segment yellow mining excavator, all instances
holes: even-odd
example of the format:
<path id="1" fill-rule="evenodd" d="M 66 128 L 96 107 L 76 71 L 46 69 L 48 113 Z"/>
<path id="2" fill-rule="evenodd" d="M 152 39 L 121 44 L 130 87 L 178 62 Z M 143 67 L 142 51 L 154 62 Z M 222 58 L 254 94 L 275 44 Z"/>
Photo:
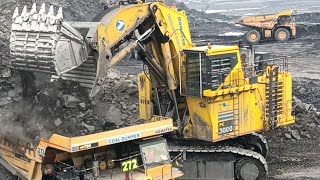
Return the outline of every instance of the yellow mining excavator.
<path id="1" fill-rule="evenodd" d="M 255 44 L 264 39 L 269 39 L 273 38 L 280 42 L 285 42 L 289 40 L 290 38 L 294 38 L 296 35 L 296 26 L 295 21 L 292 15 L 295 13 L 295 10 L 288 10 L 277 14 L 269 15 L 258 16 L 246 17 L 241 18 L 235 22 L 238 24 L 252 28 L 251 29 L 246 35 L 246 40 L 250 43 Z"/>
<path id="2" fill-rule="evenodd" d="M 147 67 L 144 72 L 138 75 L 140 115 L 140 119 L 148 122 L 155 116 L 173 118 L 176 129 L 175 134 L 166 135 L 171 156 L 182 154 L 182 162 L 177 161 L 184 174 L 184 179 L 260 179 L 266 177 L 268 169 L 266 159 L 268 148 L 265 138 L 257 133 L 294 123 L 294 118 L 291 113 L 292 109 L 292 76 L 288 69 L 287 58 L 260 52 L 238 45 L 230 46 L 212 45 L 197 47 L 192 41 L 187 16 L 185 12 L 167 6 L 160 2 L 145 2 L 121 1 L 119 6 L 109 8 L 97 15 L 92 22 L 66 22 L 63 18 L 63 13 L 61 7 L 56 14 L 51 6 L 47 13 L 44 5 L 37 12 L 35 4 L 29 12 L 25 6 L 21 14 L 17 9 L 13 16 L 12 32 L 10 42 L 13 68 L 22 71 L 40 72 L 52 74 L 52 79 L 60 78 L 77 82 L 81 85 L 90 89 L 90 95 L 94 96 L 103 84 L 108 69 L 115 65 L 133 51 L 137 51 L 141 60 Z"/>

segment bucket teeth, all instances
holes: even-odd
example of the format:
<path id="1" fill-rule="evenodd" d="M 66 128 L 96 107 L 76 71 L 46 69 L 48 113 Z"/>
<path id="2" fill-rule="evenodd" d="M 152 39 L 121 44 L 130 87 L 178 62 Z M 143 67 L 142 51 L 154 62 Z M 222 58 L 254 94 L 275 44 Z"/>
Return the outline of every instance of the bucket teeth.
<path id="1" fill-rule="evenodd" d="M 63 19 L 63 12 L 62 7 L 60 7 L 57 14 L 56 18 L 57 20 L 62 19 Z"/>
<path id="2" fill-rule="evenodd" d="M 12 18 L 13 19 L 17 18 L 19 15 L 19 9 L 20 8 L 16 7 L 14 12 Z"/>
<path id="3" fill-rule="evenodd" d="M 39 9 L 39 14 L 41 17 L 41 19 L 43 19 L 46 11 L 45 8 L 45 4 L 44 2 L 41 6 L 40 11 Z"/>
<path id="4" fill-rule="evenodd" d="M 38 11 L 36 4 L 33 4 L 29 12 L 26 5 L 19 15 L 19 8 L 16 8 L 12 17 L 12 23 L 10 41 L 10 52 L 12 56 L 11 64 L 14 69 L 35 72 L 41 72 L 60 76 L 80 66 L 87 58 L 86 44 L 83 35 L 75 28 L 63 21 L 63 11 L 61 7 L 55 12 L 53 6 L 50 6 L 49 10 L 46 10 L 46 5 L 44 2 Z"/>
<path id="5" fill-rule="evenodd" d="M 46 12 L 46 5 L 44 2 L 41 6 L 40 10 L 37 13 L 37 8 L 35 2 L 32 6 L 31 10 L 28 13 L 27 6 L 24 6 L 22 11 L 20 15 L 18 7 L 16 8 L 12 17 L 13 25 L 13 30 L 21 30 L 19 31 L 28 30 L 32 30 L 36 31 L 41 30 L 53 31 L 56 29 L 55 25 L 59 25 L 59 22 L 61 22 L 63 18 L 63 12 L 61 6 L 59 9 L 56 14 L 55 14 L 53 5 L 52 7 L 51 5 L 48 12 Z"/>
<path id="6" fill-rule="evenodd" d="M 54 10 L 52 4 L 49 9 L 48 16 L 53 16 L 54 14 Z"/>
<path id="7" fill-rule="evenodd" d="M 47 16 L 49 19 L 50 24 L 53 25 L 55 23 L 56 19 L 55 18 L 53 6 L 50 6 L 49 11 L 47 15 Z"/>
<path id="8" fill-rule="evenodd" d="M 30 15 L 36 14 L 37 12 L 36 7 L 36 3 L 34 3 L 30 12 Z"/>
<path id="9" fill-rule="evenodd" d="M 24 17 L 27 13 L 27 6 L 25 5 L 22 11 L 21 16 L 22 17 Z"/>

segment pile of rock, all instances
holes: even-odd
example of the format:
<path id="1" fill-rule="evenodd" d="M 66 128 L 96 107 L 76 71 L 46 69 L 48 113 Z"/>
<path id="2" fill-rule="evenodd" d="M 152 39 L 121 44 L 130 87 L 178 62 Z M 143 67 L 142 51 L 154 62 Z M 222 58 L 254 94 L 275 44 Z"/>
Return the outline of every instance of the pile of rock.
<path id="1" fill-rule="evenodd" d="M 48 138 L 54 133 L 70 137 L 91 134 L 139 123 L 138 108 L 138 87 L 136 77 L 131 75 L 121 75 L 116 69 L 109 72 L 107 80 L 103 86 L 103 90 L 93 99 L 90 99 L 86 90 L 73 83 L 66 81 L 59 81 L 52 83 L 35 83 L 37 91 L 34 96 L 21 98 L 22 91 L 21 86 L 13 86 L 9 89 L 1 93 L 2 104 L 0 108 L 0 122 L 7 122 L 13 127 L 20 127 L 24 131 L 19 133 L 29 139 Z M 10 117 L 6 116 L 10 113 Z"/>
<path id="2" fill-rule="evenodd" d="M 270 135 L 269 139 L 282 142 L 287 140 L 292 141 L 306 140 L 307 139 L 314 140 L 318 140 L 320 137 L 320 96 L 317 95 L 320 93 L 320 82 L 315 80 L 310 80 L 302 79 L 304 80 L 295 81 L 293 91 L 295 96 L 293 97 L 294 103 L 294 112 L 296 119 L 296 124 L 284 127 L 276 131 L 277 136 Z"/>
<path id="3" fill-rule="evenodd" d="M 320 138 L 320 117 L 319 113 L 315 112 L 315 108 L 311 108 L 315 106 L 306 103 L 302 103 L 301 100 L 295 97 L 294 99 L 295 99 L 296 104 L 294 109 L 294 113 L 296 118 L 296 123 L 293 125 L 286 126 L 269 133 L 270 132 L 266 133 L 268 137 L 271 141 L 282 142 L 289 140 L 291 141 L 295 141 L 307 139 L 312 139 L 316 140 Z M 276 134 L 276 136 L 274 136 L 274 131 Z"/>
<path id="4" fill-rule="evenodd" d="M 16 77 L 11 75 L 11 69 L 7 67 L 2 67 L 0 70 L 0 107 L 4 106 L 15 101 L 17 101 L 21 100 L 22 96 L 22 88 L 20 85 L 19 78 L 17 75 Z"/>
<path id="5" fill-rule="evenodd" d="M 295 84 L 293 91 L 295 96 L 305 102 L 302 106 L 304 105 L 308 110 L 315 111 L 317 112 L 318 110 L 320 113 L 320 81 L 315 80 L 303 79 L 299 81 L 294 82 L 296 83 Z"/>
<path id="6" fill-rule="evenodd" d="M 13 4 L 7 3 L 1 4 L 1 1 L 0 3 L 0 70 L 6 65 L 10 64 L 9 63 L 10 54 L 9 51 L 9 39 L 10 35 L 11 19 L 12 13 L 13 13 L 11 5 Z M 1 65 L 5 65 L 3 66 L 1 66 Z"/>
<path id="7" fill-rule="evenodd" d="M 109 72 L 109 77 L 105 84 L 101 93 L 93 99 L 89 99 L 87 93 L 76 84 L 68 82 L 57 82 L 50 84 L 48 79 L 42 80 L 42 75 L 36 75 L 36 81 L 32 89 L 31 96 L 23 97 L 25 88 L 22 89 L 20 73 L 11 72 L 9 67 L 10 55 L 9 50 L 9 46 L 11 19 L 14 9 L 18 6 L 21 13 L 24 4 L 30 9 L 34 1 L 30 0 L 6 0 L 0 2 L 0 124 L 8 124 L 4 127 L 0 127 L 0 132 L 7 135 L 17 129 L 16 137 L 27 137 L 27 139 L 33 139 L 37 137 L 41 137 L 48 138 L 54 133 L 71 137 L 99 132 L 120 127 L 125 126 L 131 123 L 138 123 L 138 107 L 137 84 L 135 76 L 123 75 L 116 71 Z M 47 3 L 47 6 L 53 5 L 55 9 L 62 6 L 65 20 L 86 21 L 91 21 L 98 12 L 102 10 L 101 1 L 91 0 L 84 1 L 72 0 L 61 1 L 59 0 L 37 0 L 38 8 L 43 3 Z M 14 134 L 9 135 L 14 136 Z"/>

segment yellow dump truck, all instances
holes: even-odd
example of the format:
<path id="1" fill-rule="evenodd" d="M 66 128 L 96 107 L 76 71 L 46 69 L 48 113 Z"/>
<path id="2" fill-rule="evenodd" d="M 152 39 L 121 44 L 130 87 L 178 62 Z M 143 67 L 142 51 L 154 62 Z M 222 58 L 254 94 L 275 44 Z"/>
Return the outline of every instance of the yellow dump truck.
<path id="1" fill-rule="evenodd" d="M 238 24 L 252 28 L 251 29 L 246 35 L 246 40 L 250 43 L 255 44 L 264 39 L 271 39 L 273 38 L 280 42 L 285 42 L 289 40 L 290 38 L 294 38 L 296 35 L 296 24 L 294 18 L 291 16 L 296 12 L 293 10 L 289 10 L 277 14 L 271 15 L 256 16 L 248 17 L 243 17 L 236 21 L 236 24 Z"/>
<path id="2" fill-rule="evenodd" d="M 174 129 L 173 124 L 173 120 L 169 118 L 153 117 L 152 121 L 148 123 L 133 126 L 90 135 L 78 137 L 70 138 L 54 134 L 48 139 L 41 139 L 37 147 L 17 146 L 17 144 L 10 144 L 7 140 L 3 139 L 0 144 L 0 162 L 2 166 L 0 169 L 1 180 L 11 180 L 15 179 L 30 180 L 49 180 L 53 179 L 58 180 L 69 180 L 73 179 L 82 180 L 111 179 L 120 180 L 157 180 L 174 179 L 183 175 L 182 172 L 172 166 L 167 144 L 166 139 L 160 137 L 165 133 L 171 133 Z"/>

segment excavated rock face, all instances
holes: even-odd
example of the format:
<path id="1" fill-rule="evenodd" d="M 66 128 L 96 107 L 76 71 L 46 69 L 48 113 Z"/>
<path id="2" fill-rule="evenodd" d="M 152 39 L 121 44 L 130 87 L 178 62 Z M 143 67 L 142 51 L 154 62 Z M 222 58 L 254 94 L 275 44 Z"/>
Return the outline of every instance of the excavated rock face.
<path id="1" fill-rule="evenodd" d="M 274 131 L 267 134 L 272 141 L 281 142 L 287 142 L 285 141 L 293 142 L 303 140 L 313 140 L 317 141 L 320 137 L 320 95 L 319 97 L 320 89 L 320 81 L 314 80 L 300 79 L 295 80 L 293 89 L 294 95 L 294 112 L 296 119 L 296 123 L 293 125 L 287 126 L 280 129 Z M 274 132 L 278 135 L 274 136 Z"/>
<path id="2" fill-rule="evenodd" d="M 12 3 L 9 2 L 5 3 L 3 2 L 2 4 L 0 1 L 0 66 L 3 65 L 9 65 L 9 57 L 10 59 L 9 52 L 9 43 L 10 31 L 11 21 L 10 21 L 13 11 Z M 4 67 L 0 67 L 0 71 L 2 68 Z"/>
<path id="3" fill-rule="evenodd" d="M 38 137 L 48 138 L 54 133 L 70 137 L 95 133 L 126 126 L 138 123 L 138 97 L 137 84 L 135 76 L 121 75 L 117 70 L 112 70 L 112 77 L 107 80 L 101 92 L 93 99 L 88 99 L 88 93 L 76 84 L 64 81 L 60 81 L 52 83 L 43 83 L 36 78 L 35 83 L 36 89 L 32 96 L 22 98 L 23 93 L 20 86 L 11 88 L 6 93 L 2 93 L 0 100 L 0 123 L 7 123 L 8 125 L 3 131 L 0 127 L 0 132 L 7 134 L 8 130 L 14 132 L 16 127 L 21 129 L 20 135 L 14 138 L 18 138 L 21 134 L 28 139 L 34 139 Z M 17 100 L 14 99 L 18 97 L 21 97 Z M 121 92 L 119 89 L 121 84 Z"/>
<path id="4" fill-rule="evenodd" d="M 50 77 L 43 74 L 21 73 L 12 71 L 9 67 L 10 54 L 9 49 L 9 44 L 11 21 L 12 15 L 16 6 L 21 10 L 26 4 L 30 9 L 34 0 L 5 0 L 0 2 L 0 108 L 0 123 L 7 125 L 0 127 L 0 133 L 13 138 L 28 141 L 41 138 L 48 138 L 54 133 L 70 137 L 94 133 L 125 126 L 138 120 L 138 103 L 136 78 L 128 75 L 121 75 L 118 71 L 112 70 L 108 75 L 109 77 L 101 93 L 93 99 L 89 99 L 86 90 L 81 88 L 76 84 L 61 81 L 50 83 Z M 41 3 L 46 3 L 47 10 L 51 4 L 56 10 L 61 6 L 64 11 L 64 18 L 70 21 L 90 21 L 101 9 L 101 2 L 96 0 L 81 1 L 77 0 L 41 0 L 37 2 L 39 10 Z"/>

